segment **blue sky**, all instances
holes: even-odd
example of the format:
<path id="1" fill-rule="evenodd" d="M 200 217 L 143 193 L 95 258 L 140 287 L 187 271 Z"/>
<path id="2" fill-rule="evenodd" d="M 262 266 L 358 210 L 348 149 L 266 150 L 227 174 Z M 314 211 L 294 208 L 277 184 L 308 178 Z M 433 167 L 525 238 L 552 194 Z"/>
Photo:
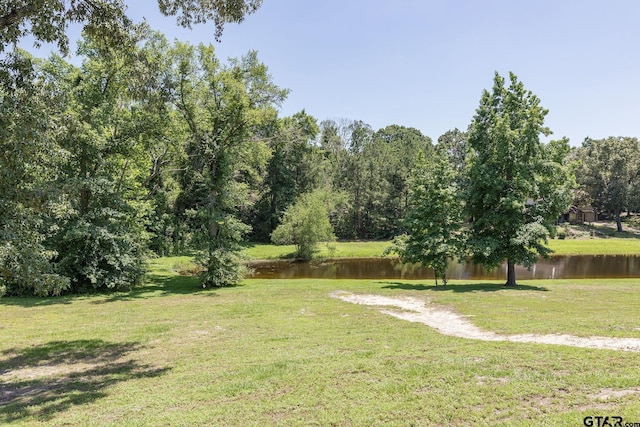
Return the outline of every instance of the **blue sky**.
<path id="1" fill-rule="evenodd" d="M 264 0 L 263 6 L 240 25 L 227 25 L 220 44 L 213 40 L 213 24 L 201 25 L 189 30 L 177 27 L 174 19 L 160 16 L 155 1 L 128 1 L 128 14 L 138 21 L 145 17 L 151 25 L 173 39 L 214 44 L 221 59 L 240 56 L 250 50 L 257 50 L 260 58 L 268 67 L 276 83 L 292 90 L 280 113 L 290 115 L 302 109 L 319 119 L 342 118 L 362 120 L 376 129 L 392 124 L 414 127 L 434 139 L 451 128 L 466 129 L 478 104 L 482 90 L 491 87 L 495 70 L 505 77 L 512 70 L 530 91 L 535 92 L 548 112 L 546 123 L 554 133 L 552 138 L 569 137 L 573 145 L 579 145 L 585 137 L 640 136 L 640 24 L 640 1 L 547 0 L 525 1 L 508 0 Z"/>

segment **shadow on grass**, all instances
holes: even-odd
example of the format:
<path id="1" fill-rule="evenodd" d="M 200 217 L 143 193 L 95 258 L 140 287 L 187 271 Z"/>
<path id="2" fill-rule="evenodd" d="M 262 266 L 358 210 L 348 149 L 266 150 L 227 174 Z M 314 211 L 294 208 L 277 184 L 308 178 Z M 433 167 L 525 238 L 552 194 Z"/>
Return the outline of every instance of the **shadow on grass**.
<path id="1" fill-rule="evenodd" d="M 538 291 L 548 291 L 548 289 L 544 287 L 525 285 L 518 285 L 511 287 L 504 286 L 504 284 L 488 283 L 453 284 L 445 286 L 439 285 L 441 286 L 419 284 L 400 282 L 377 282 L 382 284 L 386 284 L 386 286 L 382 286 L 383 289 L 395 289 L 425 291 L 425 290 L 443 292 L 453 292 L 457 293 L 468 292 L 492 292 L 504 290 L 515 290 Z"/>
<path id="2" fill-rule="evenodd" d="M 14 348 L 2 351 L 0 355 L 0 425 L 33 416 L 40 421 L 50 420 L 55 414 L 74 406 L 90 403 L 107 395 L 106 388 L 118 383 L 136 379 L 157 377 L 166 373 L 171 368 L 163 368 L 142 363 L 132 357 L 132 353 L 142 348 L 136 343 L 112 343 L 100 340 L 76 340 L 72 341 L 55 341 L 28 348 Z"/>
<path id="3" fill-rule="evenodd" d="M 105 299 L 98 300 L 91 302 L 94 304 L 102 304 L 111 302 L 144 299 L 161 296 L 194 294 L 198 293 L 208 296 L 216 296 L 216 293 L 210 288 L 203 288 L 198 277 L 188 276 L 168 276 L 164 275 L 148 274 L 146 278 L 146 283 L 127 292 L 119 292 L 111 294 L 105 294 Z"/>
<path id="4" fill-rule="evenodd" d="M 636 239 L 640 238 L 637 232 L 631 231 L 624 227 L 628 224 L 623 223 L 623 232 L 618 232 L 616 228 L 611 226 L 598 224 L 583 224 L 573 225 L 574 228 L 579 230 L 584 233 L 593 234 L 600 238 L 621 238 Z"/>
<path id="5" fill-rule="evenodd" d="M 59 305 L 70 304 L 76 300 L 80 300 L 88 295 L 66 295 L 68 296 L 52 297 L 0 297 L 0 306 L 4 305 L 7 306 L 36 307 L 54 305 Z"/>
<path id="6" fill-rule="evenodd" d="M 144 285 L 139 285 L 128 291 L 99 292 L 92 294 L 87 294 L 69 295 L 57 297 L 4 297 L 0 298 L 0 305 L 28 307 L 35 307 L 62 304 L 68 304 L 88 298 L 92 298 L 91 304 L 102 304 L 111 302 L 144 299 L 160 296 L 201 293 L 210 296 L 214 296 L 217 294 L 210 288 L 202 288 L 198 277 L 182 276 L 172 276 L 153 274 L 147 274 Z M 103 299 L 96 298 L 103 297 Z"/>

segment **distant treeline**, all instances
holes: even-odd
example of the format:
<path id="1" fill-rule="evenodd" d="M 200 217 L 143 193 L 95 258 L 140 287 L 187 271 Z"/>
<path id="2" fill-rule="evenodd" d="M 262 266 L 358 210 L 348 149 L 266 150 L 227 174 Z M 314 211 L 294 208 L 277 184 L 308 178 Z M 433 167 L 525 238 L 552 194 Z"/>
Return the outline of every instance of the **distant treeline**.
<path id="1" fill-rule="evenodd" d="M 418 158 L 429 159 L 437 145 L 446 154 L 462 189 L 471 149 L 465 132 L 454 129 L 439 137 L 436 143 L 416 129 L 395 125 L 376 130 L 359 120 L 318 120 L 304 111 L 289 117 L 278 117 L 278 107 L 289 91 L 277 87 L 254 51 L 223 64 L 215 55 L 213 47 L 168 42 L 162 35 L 143 26 L 129 25 L 116 43 L 88 33 L 78 49 L 81 65 L 73 65 L 58 55 L 39 60 L 18 49 L 3 55 L 0 74 L 0 295 L 44 295 L 131 287 L 143 278 L 146 257 L 200 249 L 204 286 L 222 286 L 238 282 L 244 272 L 237 256 L 244 240 L 268 241 L 288 208 L 303 195 L 322 188 L 336 199 L 328 218 L 338 239 L 389 239 L 405 231 L 403 221 L 409 212 L 413 169 Z M 581 148 L 570 149 L 567 141 L 552 142 L 575 178 L 575 202 L 614 212 L 638 208 L 639 149 L 636 138 L 610 138 L 603 140 L 586 140 Z"/>

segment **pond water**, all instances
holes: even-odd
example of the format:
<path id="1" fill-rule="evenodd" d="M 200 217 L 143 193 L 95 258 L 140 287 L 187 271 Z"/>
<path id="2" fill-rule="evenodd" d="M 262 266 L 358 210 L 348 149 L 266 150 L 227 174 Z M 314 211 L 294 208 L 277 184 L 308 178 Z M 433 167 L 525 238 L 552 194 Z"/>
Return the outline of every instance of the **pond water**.
<path id="1" fill-rule="evenodd" d="M 398 259 L 384 258 L 362 258 L 360 259 L 336 259 L 312 262 L 300 262 L 287 260 L 261 261 L 252 262 L 250 266 L 254 271 L 253 278 L 281 279 L 314 278 L 337 279 L 433 279 L 433 271 L 416 264 L 402 264 Z M 516 265 L 516 279 L 568 279 L 591 278 L 640 278 L 640 256 L 597 255 L 599 256 L 553 256 L 547 259 L 541 259 L 530 270 Z M 481 266 L 470 263 L 452 263 L 447 271 L 448 279 L 490 280 L 495 279 L 506 280 L 506 264 L 492 271 L 488 271 Z"/>

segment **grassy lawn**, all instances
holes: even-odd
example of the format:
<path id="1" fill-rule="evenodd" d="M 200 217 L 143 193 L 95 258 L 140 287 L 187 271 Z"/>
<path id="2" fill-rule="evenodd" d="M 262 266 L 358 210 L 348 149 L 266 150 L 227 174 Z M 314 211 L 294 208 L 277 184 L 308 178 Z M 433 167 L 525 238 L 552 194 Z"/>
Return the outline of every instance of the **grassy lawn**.
<path id="1" fill-rule="evenodd" d="M 568 239 L 564 240 L 554 239 L 549 241 L 549 246 L 554 250 L 556 255 L 624 255 L 635 254 L 640 255 L 640 238 L 598 238 Z M 323 258 L 334 257 L 338 258 L 347 257 L 380 257 L 390 245 L 391 241 L 362 241 L 358 242 L 334 242 L 327 245 L 321 243 L 318 257 Z M 249 245 L 243 252 L 251 259 L 264 259 L 291 258 L 296 249 L 293 245 L 281 246 L 270 244 L 255 243 Z"/>
<path id="2" fill-rule="evenodd" d="M 45 299 L 0 298 L 0 425 L 184 426 L 199 425 L 271 426 L 310 425 L 362 426 L 379 425 L 582 425 L 584 416 L 623 416 L 626 422 L 640 422 L 638 353 L 507 342 L 485 342 L 444 336 L 429 327 L 382 314 L 376 308 L 350 304 L 327 296 L 335 290 L 425 299 L 468 316 L 478 327 L 501 333 L 563 333 L 584 336 L 640 337 L 640 280 L 529 281 L 512 290 L 487 282 L 457 282 L 445 289 L 431 287 L 431 281 L 247 280 L 241 287 L 201 290 L 196 279 L 178 276 L 170 270 L 185 260 L 164 258 L 153 261 L 146 285 L 127 293 Z"/>
<path id="3" fill-rule="evenodd" d="M 589 239 L 563 240 L 555 239 L 549 241 L 549 247 L 554 250 L 556 255 L 640 255 L 640 239 L 636 238 L 617 238 L 593 238 Z"/>
<path id="4" fill-rule="evenodd" d="M 323 243 L 319 245 L 319 251 L 317 256 L 321 258 L 344 258 L 346 257 L 357 258 L 380 257 L 387 248 L 391 245 L 391 241 L 348 241 L 346 242 L 331 242 L 327 244 Z M 263 259 L 292 258 L 295 252 L 295 245 L 278 245 L 262 243 L 250 243 L 244 251 L 245 255 L 251 259 Z"/>

